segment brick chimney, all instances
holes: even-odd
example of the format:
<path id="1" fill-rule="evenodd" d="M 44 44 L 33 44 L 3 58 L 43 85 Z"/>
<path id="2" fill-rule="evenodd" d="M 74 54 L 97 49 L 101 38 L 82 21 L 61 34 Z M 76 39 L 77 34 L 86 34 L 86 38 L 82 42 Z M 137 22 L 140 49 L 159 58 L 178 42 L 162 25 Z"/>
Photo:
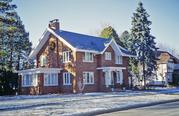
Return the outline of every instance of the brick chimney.
<path id="1" fill-rule="evenodd" d="M 55 20 L 51 20 L 49 23 L 49 28 L 51 28 L 53 30 L 59 30 L 60 29 L 59 26 L 60 28 L 59 21 L 58 19 L 53 19 Z"/>

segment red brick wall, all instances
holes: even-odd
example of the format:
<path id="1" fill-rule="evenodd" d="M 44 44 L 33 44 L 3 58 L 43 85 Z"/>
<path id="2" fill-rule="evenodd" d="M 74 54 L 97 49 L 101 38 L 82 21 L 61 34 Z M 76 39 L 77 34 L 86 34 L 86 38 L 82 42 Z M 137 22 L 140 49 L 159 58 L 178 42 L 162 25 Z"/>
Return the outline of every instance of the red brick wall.
<path id="1" fill-rule="evenodd" d="M 98 64 L 100 64 L 99 67 L 105 67 L 110 66 L 115 67 L 120 66 L 125 67 L 129 64 L 126 65 L 126 62 L 128 62 L 128 59 L 124 58 L 126 57 L 123 57 L 122 62 L 122 64 L 116 64 L 115 61 L 115 53 L 112 47 L 110 45 L 101 56 L 100 54 L 100 57 L 98 59 L 100 63 Z M 105 52 L 111 52 L 112 60 L 105 60 Z"/>
<path id="2" fill-rule="evenodd" d="M 37 84 L 38 82 L 37 86 L 33 87 L 34 86 L 26 87 L 22 87 L 20 84 L 20 94 L 26 94 L 35 95 L 42 94 L 57 93 L 61 93 L 62 89 L 61 91 L 60 85 L 60 81 L 61 77 L 59 73 L 58 81 L 59 79 L 58 86 L 44 86 L 44 77 L 42 73 L 39 74 L 38 75 L 38 80 Z"/>
<path id="3" fill-rule="evenodd" d="M 123 81 L 125 86 L 128 86 L 129 85 L 128 78 L 128 57 L 123 57 L 122 60 L 122 64 L 115 64 L 115 53 L 112 47 L 110 46 L 105 50 L 104 54 L 101 55 L 97 57 L 98 61 L 98 67 L 106 67 L 110 66 L 114 67 L 118 67 L 118 66 L 126 68 L 127 69 L 123 69 Z M 108 91 L 108 88 L 106 88 L 104 82 L 105 84 L 104 74 L 105 73 L 101 71 L 100 74 L 101 85 L 100 90 L 104 90 Z M 112 60 L 105 60 L 105 52 L 111 52 Z M 121 87 L 121 85 L 116 83 L 114 84 L 118 87 Z"/>
<path id="4" fill-rule="evenodd" d="M 73 82 L 77 81 L 76 80 L 75 76 L 72 76 L 72 84 L 71 86 L 63 85 L 63 71 L 66 71 L 71 73 L 73 72 L 74 74 L 75 67 L 74 62 L 76 55 L 70 48 L 65 45 L 65 44 L 55 37 L 51 35 L 50 35 L 48 40 L 40 51 L 37 56 L 37 67 L 40 67 L 40 56 L 43 55 L 47 56 L 48 64 L 44 67 L 49 68 L 62 68 L 64 69 L 61 73 L 59 81 L 60 79 L 60 85 L 59 85 L 61 89 L 61 92 L 66 92 L 68 93 L 73 91 L 73 88 L 76 89 L 75 85 L 73 85 Z M 62 58 L 63 60 L 62 54 L 63 56 L 63 51 L 70 51 L 70 61 L 72 62 L 67 63 L 63 63 Z M 50 48 L 50 43 L 51 41 L 55 42 L 55 50 L 52 51 Z M 54 88 L 54 90 L 56 90 L 55 86 L 50 88 Z M 47 87 L 43 88 L 48 91 Z"/>
<path id="5" fill-rule="evenodd" d="M 59 52 L 59 44 L 58 39 L 51 35 L 50 35 L 47 42 L 45 44 L 42 48 L 37 55 L 37 67 L 41 67 L 40 63 L 40 59 L 41 55 L 45 55 L 47 58 L 47 64 L 44 66 L 43 67 L 49 68 L 53 68 L 51 67 L 55 68 L 59 67 L 59 62 L 60 64 L 59 57 L 60 57 L 59 54 L 60 50 Z M 50 43 L 53 42 L 55 43 L 55 47 L 52 51 L 52 49 L 50 49 Z"/>
<path id="6" fill-rule="evenodd" d="M 62 94 L 63 93 L 73 93 L 73 81 L 74 77 L 71 73 L 71 85 L 64 85 L 63 82 L 63 72 L 67 72 L 69 71 L 65 70 L 61 72 L 60 76 L 59 80 L 60 79 L 59 81 Z"/>
<path id="7" fill-rule="evenodd" d="M 94 72 L 94 84 L 90 85 L 86 85 L 83 92 L 107 91 L 111 90 L 110 89 L 105 87 L 104 72 L 101 71 L 103 70 L 98 70 L 95 68 L 101 67 L 105 67 L 110 66 L 114 67 L 121 66 L 126 67 L 127 70 L 123 70 L 124 81 L 125 85 L 128 85 L 128 72 L 127 74 L 128 66 L 128 59 L 127 57 L 123 57 L 123 64 L 119 65 L 120 64 L 115 64 L 115 53 L 111 46 L 109 46 L 106 50 L 107 52 L 111 52 L 112 54 L 112 59 L 111 61 L 107 60 L 105 60 L 105 56 L 104 54 L 100 55 L 94 55 L 94 61 L 92 62 L 83 62 L 84 52 L 72 52 L 72 50 L 55 37 L 51 35 L 50 35 L 48 40 L 40 51 L 37 55 L 37 67 L 40 67 L 40 56 L 42 55 L 46 55 L 48 63 L 44 66 L 47 68 L 63 68 L 63 70 L 59 75 L 59 86 L 44 87 L 43 84 L 43 75 L 39 73 L 39 79 L 38 86 L 36 87 L 22 87 L 21 89 L 21 93 L 28 94 L 28 93 L 32 94 L 36 94 L 57 93 L 70 93 L 75 92 L 73 91 L 79 92 L 78 87 L 78 80 L 83 77 L 83 72 Z M 66 71 L 70 72 L 72 75 L 71 82 L 72 80 L 72 85 L 63 85 L 63 72 L 67 72 Z M 71 51 L 70 58 L 71 62 L 63 64 L 62 60 L 62 51 Z M 53 50 L 50 49 L 50 43 L 52 40 L 55 44 L 55 49 Z M 120 86 L 119 84 L 118 87 Z"/>
<path id="8" fill-rule="evenodd" d="M 85 53 L 83 52 L 77 52 L 76 54 L 77 58 L 76 65 L 76 72 L 77 70 L 76 75 L 77 80 L 78 80 L 83 77 L 83 72 L 94 72 L 94 84 L 86 85 L 85 86 L 83 93 L 84 92 L 91 92 L 98 91 L 98 86 L 100 82 L 99 81 L 99 77 L 96 69 L 97 67 L 97 55 L 94 55 L 93 60 L 93 62 L 83 62 L 83 58 Z"/>

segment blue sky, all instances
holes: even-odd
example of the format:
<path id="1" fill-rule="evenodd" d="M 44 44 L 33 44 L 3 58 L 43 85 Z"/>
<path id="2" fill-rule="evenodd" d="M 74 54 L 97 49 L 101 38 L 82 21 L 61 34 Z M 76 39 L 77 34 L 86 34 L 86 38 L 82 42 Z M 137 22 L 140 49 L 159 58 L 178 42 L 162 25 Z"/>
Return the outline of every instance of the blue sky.
<path id="1" fill-rule="evenodd" d="M 50 20 L 58 18 L 60 21 L 60 29 L 67 30 L 80 33 L 89 34 L 95 34 L 95 32 L 101 30 L 105 24 L 110 24 L 115 28 L 119 35 L 125 30 L 130 30 L 131 26 L 131 20 L 132 14 L 135 10 L 139 1 L 140 0 L 14 0 L 13 2 L 18 6 L 17 11 L 25 25 L 26 29 L 30 34 L 30 39 L 33 43 L 33 46 L 36 46 L 38 41 L 48 24 Z M 145 8 L 150 15 L 150 19 L 152 22 L 151 28 L 152 28 L 151 32 L 156 38 L 156 43 L 161 43 L 175 49 L 179 52 L 179 0 L 141 0 L 143 3 Z"/>

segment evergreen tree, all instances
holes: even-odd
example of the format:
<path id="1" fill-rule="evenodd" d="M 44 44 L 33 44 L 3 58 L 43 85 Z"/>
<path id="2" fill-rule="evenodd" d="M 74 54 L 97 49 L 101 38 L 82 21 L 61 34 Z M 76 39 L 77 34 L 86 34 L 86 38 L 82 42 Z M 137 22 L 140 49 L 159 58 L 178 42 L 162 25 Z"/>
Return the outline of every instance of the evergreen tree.
<path id="1" fill-rule="evenodd" d="M 151 21 L 148 20 L 149 15 L 143 7 L 143 6 L 142 2 L 139 2 L 138 6 L 135 13 L 133 13 L 132 21 L 131 38 L 132 36 L 131 41 L 133 44 L 131 48 L 131 50 L 136 52 L 138 61 L 133 61 L 134 64 L 134 62 L 136 63 L 135 66 L 139 65 L 138 66 L 139 68 L 141 67 L 143 77 L 144 85 L 145 88 L 146 84 L 146 79 L 150 77 L 156 69 L 156 53 L 157 49 L 155 41 L 155 37 L 151 35 L 150 30 L 151 30 L 150 25 L 151 25 Z"/>
<path id="2" fill-rule="evenodd" d="M 129 42 L 130 38 L 130 33 L 127 31 L 125 31 L 121 34 L 120 39 L 121 43 L 122 43 L 124 48 L 128 49 L 130 46 L 130 40 Z"/>
<path id="3" fill-rule="evenodd" d="M 8 47 L 6 46 L 8 41 L 8 37 L 7 35 L 11 32 L 9 31 L 13 31 L 15 29 L 13 25 L 12 25 L 14 22 L 14 20 L 8 17 L 12 15 L 12 13 L 11 13 L 16 7 L 16 5 L 12 5 L 8 4 L 12 1 L 8 0 L 0 0 L 0 39 L 1 37 L 0 42 L 0 49 L 1 53 L 0 62 L 1 62 L 0 66 L 1 64 L 0 68 L 7 68 L 7 60 L 8 56 L 6 55 L 8 55 L 8 51 L 7 49 Z"/>
<path id="4" fill-rule="evenodd" d="M 22 53 L 26 53 L 25 54 L 27 57 L 31 49 L 31 43 L 29 42 L 28 33 L 26 32 L 23 24 L 15 10 L 16 9 L 16 5 L 11 4 L 12 0 L 0 0 L 0 40 L 0 50 L 1 54 L 0 61 L 1 61 L 0 68 L 11 70 L 16 69 L 14 68 L 19 69 L 19 68 L 20 67 L 16 65 L 19 64 L 19 63 L 21 59 Z M 16 68 L 17 66 L 18 68 Z"/>
<path id="5" fill-rule="evenodd" d="M 117 33 L 113 27 L 109 26 L 105 28 L 101 31 L 100 37 L 107 38 L 111 38 L 115 40 L 117 44 L 121 45 L 122 47 L 123 45 L 123 44 L 120 40 L 120 39 Z"/>

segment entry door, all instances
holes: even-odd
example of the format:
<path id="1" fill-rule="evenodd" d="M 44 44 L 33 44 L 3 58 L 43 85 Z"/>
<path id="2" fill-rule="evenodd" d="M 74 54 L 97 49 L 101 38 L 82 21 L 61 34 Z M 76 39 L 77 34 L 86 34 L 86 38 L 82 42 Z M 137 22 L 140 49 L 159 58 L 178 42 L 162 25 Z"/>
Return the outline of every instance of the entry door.
<path id="1" fill-rule="evenodd" d="M 111 85 L 114 85 L 115 79 L 114 80 L 115 76 L 115 72 L 112 71 L 111 74 Z"/>
<path id="2" fill-rule="evenodd" d="M 112 85 L 112 78 L 111 74 L 112 76 L 111 72 L 107 71 L 105 73 L 105 84 L 107 88 L 109 85 Z"/>

